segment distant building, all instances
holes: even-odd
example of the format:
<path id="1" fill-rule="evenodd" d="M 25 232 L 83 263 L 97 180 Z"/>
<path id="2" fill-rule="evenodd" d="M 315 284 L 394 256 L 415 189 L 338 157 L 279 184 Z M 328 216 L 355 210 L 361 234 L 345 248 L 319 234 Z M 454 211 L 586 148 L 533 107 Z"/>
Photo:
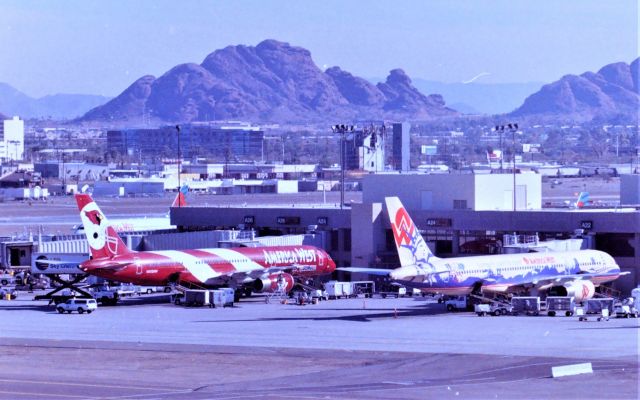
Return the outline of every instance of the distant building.
<path id="1" fill-rule="evenodd" d="M 385 170 L 384 159 L 384 154 L 385 134 L 386 130 L 383 124 L 381 127 L 376 126 L 366 127 L 348 134 L 345 139 L 345 166 L 346 170 L 361 170 L 373 172 Z"/>
<path id="2" fill-rule="evenodd" d="M 393 160 L 393 168 L 394 170 L 406 172 L 410 170 L 410 123 L 393 123 L 393 148 L 392 152 Z"/>
<path id="3" fill-rule="evenodd" d="M 3 121 L 3 123 L 0 127 L 0 158 L 3 162 L 21 160 L 24 158 L 24 121 L 19 119 L 20 118 L 14 115 L 13 119 Z"/>
<path id="4" fill-rule="evenodd" d="M 144 159 L 162 157 L 178 158 L 178 149 L 183 158 L 200 157 L 209 157 L 224 160 L 242 160 L 257 159 L 262 157 L 264 138 L 264 132 L 258 127 L 239 123 L 220 125 L 221 124 L 190 124 L 180 125 L 180 150 L 178 146 L 178 132 L 175 126 L 167 126 L 155 129 L 135 129 L 115 130 L 107 132 L 107 143 L 108 151 Z"/>

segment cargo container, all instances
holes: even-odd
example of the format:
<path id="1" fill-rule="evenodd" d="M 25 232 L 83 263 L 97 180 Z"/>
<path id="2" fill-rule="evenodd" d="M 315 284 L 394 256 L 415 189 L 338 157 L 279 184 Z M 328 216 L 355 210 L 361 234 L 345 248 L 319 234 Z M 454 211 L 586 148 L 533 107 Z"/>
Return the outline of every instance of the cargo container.
<path id="1" fill-rule="evenodd" d="M 325 289 L 328 299 L 338 299 L 344 297 L 348 297 L 352 296 L 353 292 L 353 288 L 351 282 L 331 281 L 325 282 Z"/>
<path id="2" fill-rule="evenodd" d="M 211 306 L 210 297 L 210 292 L 207 290 L 186 290 L 184 293 L 184 299 L 183 301 L 185 306 Z"/>
<path id="3" fill-rule="evenodd" d="M 513 315 L 523 314 L 530 315 L 539 315 L 541 307 L 540 297 L 520 296 L 522 297 L 514 297 L 511 299 L 512 311 Z"/>
<path id="4" fill-rule="evenodd" d="M 575 311 L 575 301 L 574 297 L 570 296 L 549 296 L 546 298 L 547 314 L 549 316 L 553 316 L 561 314 L 568 316 L 572 316 Z"/>

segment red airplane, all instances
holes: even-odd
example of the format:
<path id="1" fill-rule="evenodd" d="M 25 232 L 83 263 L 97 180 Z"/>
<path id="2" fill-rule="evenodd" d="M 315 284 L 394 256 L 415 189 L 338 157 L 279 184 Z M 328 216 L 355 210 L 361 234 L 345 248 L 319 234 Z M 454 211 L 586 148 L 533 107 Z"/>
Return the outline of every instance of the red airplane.
<path id="1" fill-rule="evenodd" d="M 80 269 L 86 273 L 117 281 L 152 286 L 161 286 L 173 283 L 198 287 L 227 287 L 242 288 L 259 292 L 273 292 L 281 288 L 288 292 L 292 289 L 297 280 L 332 273 L 335 269 L 335 263 L 324 250 L 311 246 L 269 246 L 254 248 L 214 248 L 187 250 L 149 251 L 133 251 L 128 249 L 89 194 L 76 194 L 76 199 L 90 249 L 91 259 L 80 264 Z"/>

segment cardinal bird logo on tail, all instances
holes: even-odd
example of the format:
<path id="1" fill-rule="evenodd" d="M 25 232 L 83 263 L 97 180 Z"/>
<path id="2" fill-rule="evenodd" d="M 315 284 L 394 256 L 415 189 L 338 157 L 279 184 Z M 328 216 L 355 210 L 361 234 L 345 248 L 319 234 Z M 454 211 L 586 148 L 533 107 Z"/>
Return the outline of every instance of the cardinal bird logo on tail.
<path id="1" fill-rule="evenodd" d="M 106 218 L 97 205 L 89 195 L 85 194 L 77 194 L 76 199 L 80 212 L 81 218 L 90 250 L 92 258 L 96 259 L 105 258 L 110 258 L 117 255 L 129 253 L 130 252 L 113 228 L 108 223 Z"/>

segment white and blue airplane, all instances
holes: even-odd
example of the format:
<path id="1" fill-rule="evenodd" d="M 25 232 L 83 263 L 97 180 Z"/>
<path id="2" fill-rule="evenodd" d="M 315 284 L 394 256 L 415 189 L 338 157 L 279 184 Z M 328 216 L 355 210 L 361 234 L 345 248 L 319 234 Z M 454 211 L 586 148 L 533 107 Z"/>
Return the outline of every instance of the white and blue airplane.
<path id="1" fill-rule="evenodd" d="M 415 224 L 400 201 L 398 197 L 386 197 L 385 201 L 400 261 L 400 267 L 392 270 L 351 267 L 337 269 L 345 271 L 389 276 L 393 280 L 408 287 L 417 288 L 424 292 L 451 295 L 465 295 L 475 291 L 505 293 L 512 293 L 546 291 L 550 294 L 561 296 L 573 296 L 577 302 L 594 297 L 596 286 L 614 280 L 629 272 L 621 272 L 614 259 L 607 253 L 595 250 L 585 250 L 562 252 L 508 254 L 449 258 L 444 259 L 436 257 L 427 245 Z"/>

